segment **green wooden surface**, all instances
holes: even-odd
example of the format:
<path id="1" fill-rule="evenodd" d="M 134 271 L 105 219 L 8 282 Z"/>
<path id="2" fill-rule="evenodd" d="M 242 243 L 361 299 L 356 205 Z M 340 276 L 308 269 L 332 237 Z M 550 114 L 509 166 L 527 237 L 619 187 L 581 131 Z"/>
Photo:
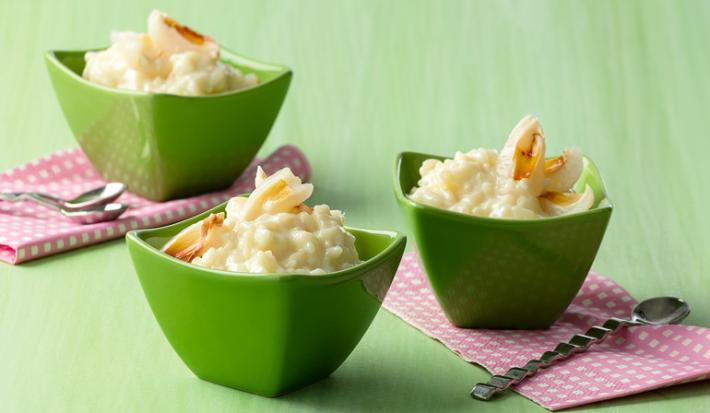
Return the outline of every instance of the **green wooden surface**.
<path id="1" fill-rule="evenodd" d="M 313 161 L 316 199 L 346 210 L 350 225 L 404 229 L 390 188 L 393 159 L 403 149 L 445 154 L 478 146 L 499 147 L 516 121 L 528 111 L 541 116 L 552 152 L 576 144 L 592 157 L 605 175 L 616 209 L 594 268 L 613 277 L 636 296 L 675 295 L 684 297 L 695 306 L 689 323 L 710 326 L 710 230 L 707 158 L 710 154 L 707 120 L 710 94 L 710 56 L 705 47 L 710 34 L 710 2 L 686 1 L 481 2 L 477 1 L 155 1 L 153 5 L 210 34 L 230 48 L 263 60 L 287 63 L 296 74 L 285 104 L 263 154 L 288 141 L 301 147 Z M 0 264 L 0 410 L 4 412 L 45 411 L 385 411 L 542 411 L 540 407 L 515 394 L 484 405 L 467 397 L 470 386 L 487 375 L 388 313 L 381 312 L 355 352 L 331 378 L 283 398 L 266 399 L 206 383 L 194 378 L 172 351 L 149 311 L 121 240 L 15 267 Z M 46 49 L 106 46 L 111 28 L 143 30 L 150 6 L 138 0 L 73 2 L 1 0 L 0 5 L 0 49 L 4 58 L 0 72 L 0 169 L 6 169 L 52 151 L 75 146 L 50 87 L 41 56 Z M 710 411 L 710 383 L 705 382 L 593 405 L 587 409 L 627 412 Z"/>

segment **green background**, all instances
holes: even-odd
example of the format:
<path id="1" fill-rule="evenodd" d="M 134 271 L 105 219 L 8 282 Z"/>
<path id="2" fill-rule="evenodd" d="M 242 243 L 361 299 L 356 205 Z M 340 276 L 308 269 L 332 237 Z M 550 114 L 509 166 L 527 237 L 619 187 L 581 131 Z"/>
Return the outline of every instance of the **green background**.
<path id="1" fill-rule="evenodd" d="M 616 208 L 594 269 L 613 277 L 637 297 L 672 295 L 684 297 L 695 306 L 688 323 L 710 326 L 710 228 L 707 159 L 710 155 L 708 120 L 710 57 L 706 47 L 710 32 L 710 2 L 632 1 L 487 2 L 473 1 L 155 1 L 151 6 L 140 0 L 59 2 L 1 0 L 0 5 L 0 49 L 4 58 L 0 72 L 0 169 L 6 169 L 53 151 L 76 146 L 50 88 L 42 57 L 44 50 L 106 46 L 111 28 L 143 31 L 150 7 L 160 8 L 244 55 L 290 65 L 296 74 L 282 111 L 262 154 L 290 141 L 307 153 L 314 169 L 315 199 L 346 210 L 349 225 L 404 230 L 390 187 L 395 155 L 405 149 L 442 154 L 478 147 L 499 147 L 519 118 L 530 111 L 542 119 L 551 153 L 574 144 L 595 160 L 605 177 Z M 146 304 L 122 241 L 116 241 L 15 267 L 0 264 L 0 410 L 5 411 L 332 411 L 502 411 L 543 410 L 517 394 L 487 404 L 468 398 L 470 386 L 487 375 L 383 310 L 354 353 L 331 378 L 280 399 L 264 399 L 194 379 L 164 339 Z M 710 411 L 710 385 L 707 381 L 585 407 L 611 411 Z"/>

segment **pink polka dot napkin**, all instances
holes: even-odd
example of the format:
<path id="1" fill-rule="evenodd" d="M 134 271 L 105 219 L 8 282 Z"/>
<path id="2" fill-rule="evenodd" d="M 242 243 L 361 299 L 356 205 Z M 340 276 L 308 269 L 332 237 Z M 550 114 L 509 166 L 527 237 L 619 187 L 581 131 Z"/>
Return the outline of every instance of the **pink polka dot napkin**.
<path id="1" fill-rule="evenodd" d="M 295 147 L 287 145 L 279 148 L 263 160 L 255 160 L 228 189 L 190 198 L 158 203 L 147 200 L 130 193 L 125 193 L 116 202 L 128 203 L 129 209 L 116 221 L 86 225 L 75 224 L 65 218 L 58 212 L 28 202 L 12 203 L 0 201 L 0 261 L 16 264 L 121 237 L 129 230 L 167 225 L 200 213 L 221 203 L 235 195 L 251 191 L 257 165 L 261 165 L 268 174 L 284 167 L 290 167 L 295 174 L 306 180 L 310 177 L 310 167 L 304 155 Z M 30 191 L 46 193 L 63 198 L 69 199 L 85 191 L 101 186 L 105 183 L 80 149 L 73 149 L 46 156 L 0 174 L 0 191 Z"/>
<path id="2" fill-rule="evenodd" d="M 592 347 L 587 351 L 541 371 L 512 389 L 549 410 L 557 410 L 624 396 L 710 377 L 710 329 L 683 325 L 649 326 L 628 328 Z M 556 344 L 601 323 L 609 317 L 625 317 L 636 303 L 633 297 L 610 279 L 592 272 L 588 276 L 579 293 L 562 317 L 548 330 L 527 331 L 515 330 L 478 330 L 456 328 L 448 321 L 439 306 L 415 253 L 405 254 L 393 284 L 384 303 L 385 308 L 434 339 L 438 340 L 466 361 L 479 364 L 493 374 L 503 374 L 511 367 L 524 365 L 530 358 L 539 358 L 543 352 L 554 349 Z M 472 405 L 484 402 L 471 399 Z M 471 391 L 468 387 L 461 392 Z"/>

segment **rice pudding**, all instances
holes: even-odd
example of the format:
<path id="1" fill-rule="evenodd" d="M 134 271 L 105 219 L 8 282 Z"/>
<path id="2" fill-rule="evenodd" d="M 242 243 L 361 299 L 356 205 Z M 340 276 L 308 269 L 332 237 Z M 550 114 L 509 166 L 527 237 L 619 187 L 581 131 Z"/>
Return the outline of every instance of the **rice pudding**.
<path id="1" fill-rule="evenodd" d="M 465 153 L 457 152 L 453 158 L 442 161 L 435 159 L 425 160 L 420 168 L 420 179 L 409 195 L 412 200 L 424 204 L 465 214 L 488 217 L 519 219 L 531 219 L 580 212 L 591 208 L 594 202 L 594 193 L 588 185 L 581 194 L 574 192 L 572 188 L 579 178 L 583 168 L 582 152 L 574 148 L 568 148 L 559 156 L 545 160 L 545 140 L 541 125 L 537 119 L 529 115 L 521 120 L 511 133 L 500 154 L 491 149 L 474 149 Z"/>
<path id="2" fill-rule="evenodd" d="M 326 205 L 318 205 L 311 208 L 302 203 L 312 195 L 313 185 L 304 183 L 287 167 L 268 177 L 259 167 L 255 181 L 255 190 L 247 197 L 234 197 L 226 205 L 226 213 L 214 214 L 184 230 L 164 247 L 165 252 L 185 261 L 208 268 L 239 272 L 258 273 L 302 273 L 316 275 L 342 270 L 360 263 L 354 243 L 356 238 L 344 228 L 344 214 L 340 211 L 331 209 Z"/>
<path id="3" fill-rule="evenodd" d="M 182 25 L 163 13 L 155 10 L 148 17 L 148 33 L 139 33 L 127 31 L 113 32 L 111 36 L 112 45 L 108 49 L 96 52 L 86 52 L 85 57 L 86 64 L 83 73 L 83 77 L 93 82 L 107 86 L 121 89 L 178 95 L 197 96 L 209 95 L 247 88 L 257 85 L 259 81 L 254 73 L 244 74 L 236 68 L 221 62 L 219 47 L 212 39 Z"/>

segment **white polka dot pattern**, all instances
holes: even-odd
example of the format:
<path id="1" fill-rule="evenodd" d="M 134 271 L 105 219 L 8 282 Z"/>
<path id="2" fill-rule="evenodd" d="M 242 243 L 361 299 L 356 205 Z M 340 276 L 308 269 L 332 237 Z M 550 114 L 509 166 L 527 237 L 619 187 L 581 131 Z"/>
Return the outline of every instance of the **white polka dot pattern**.
<path id="1" fill-rule="evenodd" d="M 539 372 L 512 389 L 552 411 L 646 391 L 710 377 L 710 329 L 691 326 L 652 326 L 627 328 L 585 352 Z M 409 252 L 403 258 L 392 286 L 384 303 L 385 308 L 426 334 L 442 343 L 466 361 L 479 364 L 493 374 L 504 374 L 510 367 L 522 365 L 577 333 L 582 332 L 612 316 L 626 316 L 636 302 L 624 289 L 606 277 L 590 272 L 578 295 L 561 318 L 548 330 L 529 331 L 515 330 L 478 330 L 456 328 L 448 321 L 437 303 L 415 253 Z"/>
<path id="2" fill-rule="evenodd" d="M 293 146 L 284 145 L 263 160 L 255 160 L 228 189 L 190 198 L 158 203 L 141 198 L 131 193 L 125 193 L 116 201 L 128 204 L 130 208 L 116 221 L 87 225 L 75 224 L 65 219 L 57 212 L 28 202 L 12 203 L 0 201 L 0 261 L 16 264 L 101 242 L 121 237 L 129 230 L 161 226 L 176 222 L 197 214 L 227 200 L 231 197 L 252 190 L 256 166 L 261 165 L 269 174 L 283 167 L 289 167 L 305 181 L 310 178 L 310 167 L 303 153 Z M 46 156 L 0 174 L 0 191 L 29 191 L 46 193 L 68 199 L 90 189 L 103 185 L 104 181 L 79 149 L 73 149 Z"/>

